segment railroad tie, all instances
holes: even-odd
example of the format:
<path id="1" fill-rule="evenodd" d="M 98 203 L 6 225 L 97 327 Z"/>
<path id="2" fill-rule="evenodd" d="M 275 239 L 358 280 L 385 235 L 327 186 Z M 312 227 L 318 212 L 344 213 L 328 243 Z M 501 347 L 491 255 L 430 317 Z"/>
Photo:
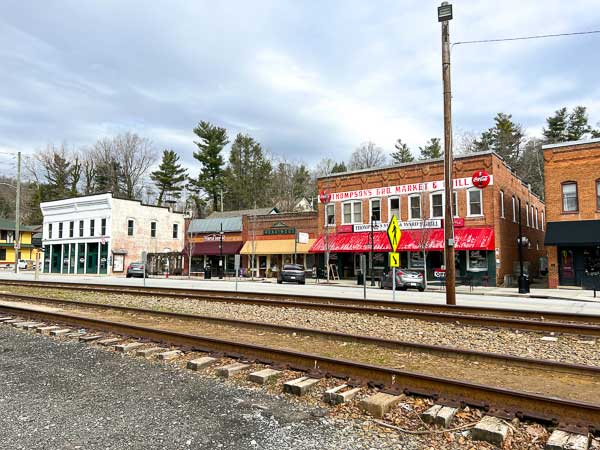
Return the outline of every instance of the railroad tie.
<path id="1" fill-rule="evenodd" d="M 319 379 L 312 378 L 308 377 L 302 377 L 289 381 L 284 384 L 284 392 L 300 396 L 304 395 L 314 388 L 314 387 L 319 381 Z"/>
<path id="2" fill-rule="evenodd" d="M 363 411 L 368 413 L 374 417 L 380 419 L 396 405 L 401 401 L 401 397 L 396 395 L 380 392 L 379 392 L 361 401 L 360 406 Z"/>
<path id="3" fill-rule="evenodd" d="M 153 348 L 142 349 L 137 351 L 136 354 L 138 356 L 145 357 L 149 357 L 157 353 L 163 353 L 167 351 L 168 351 L 168 349 L 160 347 L 151 347 Z"/>
<path id="4" fill-rule="evenodd" d="M 41 327 L 36 329 L 36 332 L 40 334 L 46 335 L 50 333 L 50 332 L 54 330 L 58 330 L 61 328 L 58 326 L 48 326 L 44 327 Z"/>
<path id="5" fill-rule="evenodd" d="M 0 322 L 5 322 L 12 319 L 12 317 L 8 316 L 6 317 L 0 317 Z"/>
<path id="6" fill-rule="evenodd" d="M 79 341 L 82 342 L 90 342 L 98 340 L 102 338 L 104 336 L 100 335 L 85 335 L 83 336 L 79 336 Z"/>
<path id="7" fill-rule="evenodd" d="M 98 344 L 104 346 L 109 346 L 117 343 L 122 341 L 124 339 L 120 338 L 109 338 L 101 340 L 100 340 L 96 342 Z"/>
<path id="8" fill-rule="evenodd" d="M 275 380 L 283 373 L 277 370 L 267 368 L 262 370 L 249 374 L 248 379 L 253 382 L 259 384 L 263 385 Z"/>
<path id="9" fill-rule="evenodd" d="M 72 330 L 70 329 L 54 329 L 56 330 L 51 330 L 50 333 L 51 336 L 62 336 L 72 332 Z"/>
<path id="10" fill-rule="evenodd" d="M 509 429 L 508 425 L 500 419 L 492 416 L 485 416 L 472 430 L 471 436 L 474 441 L 483 441 L 488 442 L 499 447 L 502 447 L 503 443 L 507 436 Z"/>
<path id="11" fill-rule="evenodd" d="M 343 384 L 336 387 L 332 388 L 328 390 L 324 393 L 324 401 L 329 404 L 334 405 L 345 403 L 352 400 L 360 390 L 360 387 L 353 387 Z"/>
<path id="12" fill-rule="evenodd" d="M 425 423 L 438 425 L 444 427 L 448 427 L 452 421 L 455 415 L 458 411 L 458 408 L 451 407 L 442 405 L 435 405 L 430 408 L 421 414 L 421 417 Z"/>
<path id="13" fill-rule="evenodd" d="M 132 342 L 134 343 L 119 344 L 114 346 L 114 348 L 117 352 L 126 353 L 127 353 L 136 349 L 144 345 L 143 343 L 137 342 Z"/>
<path id="14" fill-rule="evenodd" d="M 236 362 L 238 363 L 234 363 L 220 367 L 216 369 L 217 375 L 227 378 L 232 376 L 251 366 L 243 363 Z"/>
<path id="15" fill-rule="evenodd" d="M 173 360 L 174 359 L 182 355 L 184 353 L 179 350 L 170 350 L 172 351 L 168 351 L 161 353 L 160 352 L 157 356 L 160 360 L 167 361 Z"/>
<path id="16" fill-rule="evenodd" d="M 590 443 L 590 437 L 585 435 L 566 432 L 561 430 L 554 430 L 546 444 L 545 449 L 548 450 L 588 450 Z"/>
<path id="17" fill-rule="evenodd" d="M 212 357 L 207 356 L 188 361 L 187 366 L 188 369 L 197 371 L 210 366 L 216 363 L 218 359 Z"/>

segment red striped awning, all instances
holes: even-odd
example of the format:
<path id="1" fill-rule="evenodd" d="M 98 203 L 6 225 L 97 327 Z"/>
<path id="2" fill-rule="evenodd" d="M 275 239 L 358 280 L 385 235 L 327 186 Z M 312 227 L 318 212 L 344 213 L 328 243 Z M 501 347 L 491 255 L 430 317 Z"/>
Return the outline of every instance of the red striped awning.
<path id="1" fill-rule="evenodd" d="M 455 229 L 455 250 L 494 250 L 495 246 L 493 227 L 466 227 Z M 444 247 L 444 229 L 427 229 L 423 230 L 404 230 L 397 251 L 421 251 L 421 242 L 426 242 L 426 250 L 431 251 L 441 251 Z M 360 253 L 371 251 L 371 232 L 355 232 L 353 233 L 333 233 L 329 235 L 329 251 L 335 253 L 343 253 L 347 252 Z M 373 233 L 373 248 L 375 252 L 390 252 L 391 248 L 385 232 L 379 231 Z M 309 253 L 325 253 L 326 239 L 323 235 L 318 238 L 310 249 Z"/>

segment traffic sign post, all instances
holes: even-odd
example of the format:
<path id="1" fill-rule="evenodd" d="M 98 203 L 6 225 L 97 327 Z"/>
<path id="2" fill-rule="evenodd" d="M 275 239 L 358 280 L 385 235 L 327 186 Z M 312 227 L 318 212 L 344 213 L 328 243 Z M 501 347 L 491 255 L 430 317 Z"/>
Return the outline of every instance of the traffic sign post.
<path id="1" fill-rule="evenodd" d="M 397 250 L 401 237 L 402 233 L 398 223 L 397 217 L 393 215 L 391 220 L 387 229 L 387 234 L 392 250 L 389 254 L 389 265 L 392 269 L 392 281 L 393 301 L 395 301 L 396 281 L 396 268 L 400 267 L 400 256 Z"/>

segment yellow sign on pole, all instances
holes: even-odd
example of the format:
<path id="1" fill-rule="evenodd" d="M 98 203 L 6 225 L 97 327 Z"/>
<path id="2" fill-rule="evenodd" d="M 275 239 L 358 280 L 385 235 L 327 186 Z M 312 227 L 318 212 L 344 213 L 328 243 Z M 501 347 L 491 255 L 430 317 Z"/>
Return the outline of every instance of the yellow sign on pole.
<path id="1" fill-rule="evenodd" d="M 392 252 L 396 252 L 401 238 L 401 231 L 399 226 L 398 221 L 394 214 L 391 219 L 387 229 L 387 233 L 390 244 L 392 248 Z"/>
<path id="2" fill-rule="evenodd" d="M 400 266 L 400 254 L 396 252 L 390 252 L 389 255 L 389 266 L 392 268 L 399 268 Z"/>

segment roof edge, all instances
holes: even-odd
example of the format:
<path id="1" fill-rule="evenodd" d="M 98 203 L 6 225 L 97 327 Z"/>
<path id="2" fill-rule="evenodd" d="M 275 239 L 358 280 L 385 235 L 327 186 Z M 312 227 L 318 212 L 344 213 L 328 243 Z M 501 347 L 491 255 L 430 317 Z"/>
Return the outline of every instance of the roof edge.
<path id="1" fill-rule="evenodd" d="M 594 138 L 592 139 L 569 141 L 542 145 L 542 150 L 549 149 L 558 148 L 570 146 L 587 145 L 586 144 L 600 143 L 600 138 Z"/>

